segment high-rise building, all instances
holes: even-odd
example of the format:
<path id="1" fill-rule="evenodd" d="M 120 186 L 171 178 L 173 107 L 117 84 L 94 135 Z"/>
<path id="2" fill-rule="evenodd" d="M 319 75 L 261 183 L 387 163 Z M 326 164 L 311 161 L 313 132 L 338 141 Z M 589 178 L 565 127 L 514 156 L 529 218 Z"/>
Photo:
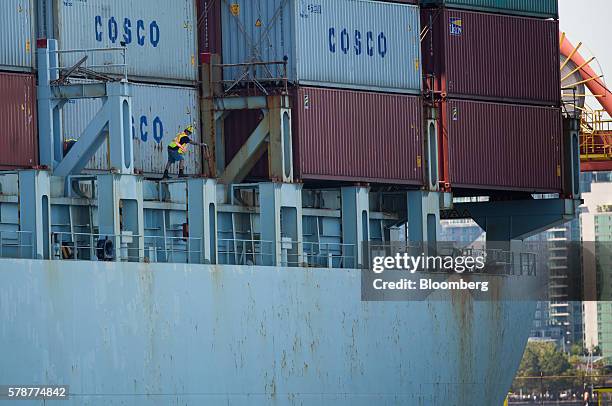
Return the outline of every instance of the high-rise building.
<path id="1" fill-rule="evenodd" d="M 538 303 L 534 319 L 531 338 L 538 340 L 554 340 L 562 350 L 569 351 L 571 345 L 576 344 L 582 341 L 583 332 L 582 309 L 581 302 L 572 301 L 568 291 L 568 284 L 571 283 L 570 273 L 581 269 L 580 258 L 575 258 L 575 253 L 570 246 L 580 241 L 580 223 L 575 220 L 546 231 L 532 238 L 531 240 L 546 243 L 548 256 L 547 261 L 550 278 L 547 301 L 543 301 Z"/>
<path id="2" fill-rule="evenodd" d="M 612 271 L 612 223 L 612 179 L 609 173 L 603 174 L 587 175 L 589 182 L 588 192 L 583 193 L 584 204 L 580 216 L 583 242 L 590 245 L 595 249 L 594 255 L 583 255 L 583 282 L 587 296 L 611 297 L 612 283 L 611 275 Z M 612 301 L 589 301 L 584 303 L 584 343 L 587 348 L 600 347 L 603 356 L 612 360 Z"/>
<path id="3" fill-rule="evenodd" d="M 571 345 L 581 342 L 583 337 L 582 303 L 570 301 L 567 295 L 568 272 L 580 269 L 580 258 L 573 258 L 568 251 L 568 243 L 580 241 L 580 222 L 575 220 L 544 232 L 530 239 L 532 241 L 541 241 L 549 246 L 549 256 L 548 261 L 551 274 L 551 282 L 547 301 L 538 302 L 533 324 L 531 339 L 553 341 L 561 348 L 569 351 Z M 464 243 L 468 244 L 477 241 L 484 241 L 485 233 L 473 220 L 450 220 L 442 222 L 441 240 Z"/>

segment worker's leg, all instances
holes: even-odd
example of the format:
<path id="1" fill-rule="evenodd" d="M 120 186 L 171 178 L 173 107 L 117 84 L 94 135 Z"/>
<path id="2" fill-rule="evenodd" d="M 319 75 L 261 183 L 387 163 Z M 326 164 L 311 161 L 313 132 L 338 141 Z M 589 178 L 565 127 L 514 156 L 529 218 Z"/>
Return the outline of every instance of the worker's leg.
<path id="1" fill-rule="evenodd" d="M 180 160 L 179 161 L 179 177 L 186 177 L 186 175 L 184 173 L 184 160 L 182 159 Z"/>
<path id="2" fill-rule="evenodd" d="M 168 159 L 166 164 L 165 167 L 164 173 L 162 179 L 166 179 L 169 178 L 169 172 L 168 174 L 171 165 L 175 162 L 174 157 L 173 151 L 169 149 L 168 150 Z"/>

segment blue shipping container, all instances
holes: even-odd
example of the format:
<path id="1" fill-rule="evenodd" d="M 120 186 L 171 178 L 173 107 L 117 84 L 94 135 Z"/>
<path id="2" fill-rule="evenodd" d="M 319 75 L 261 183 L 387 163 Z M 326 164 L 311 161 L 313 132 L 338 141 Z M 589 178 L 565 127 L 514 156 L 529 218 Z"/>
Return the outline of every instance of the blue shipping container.
<path id="1" fill-rule="evenodd" d="M 263 0 L 255 2 L 251 0 L 234 0 L 222 3 L 223 51 L 223 63 L 239 63 L 281 61 L 286 57 L 288 64 L 288 79 L 295 84 L 406 93 L 419 93 L 421 88 L 420 27 L 419 8 L 411 5 L 360 0 Z M 267 69 L 257 67 L 256 76 L 263 79 L 278 78 L 283 74 L 280 66 Z M 225 80 L 233 80 L 244 74 L 243 68 L 233 68 L 225 71 Z"/>
<path id="2" fill-rule="evenodd" d="M 34 44 L 35 18 L 33 0 L 0 0 L 0 70 L 31 71 L 35 60 Z"/>
<path id="3" fill-rule="evenodd" d="M 57 1 L 51 11 L 49 0 L 39 2 L 39 15 L 53 15 L 54 36 L 58 41 L 59 49 L 64 50 L 118 47 L 125 45 L 127 53 L 128 74 L 135 78 L 158 83 L 185 82 L 195 82 L 198 77 L 196 53 L 197 49 L 197 39 L 195 2 L 191 0 L 176 0 L 171 3 L 165 0 L 115 0 Z M 118 53 L 103 52 L 89 55 L 86 65 L 105 65 L 123 63 Z M 60 65 L 69 66 L 80 60 L 83 54 L 60 54 Z M 121 69 L 101 67 L 96 70 L 114 74 L 121 73 Z"/>

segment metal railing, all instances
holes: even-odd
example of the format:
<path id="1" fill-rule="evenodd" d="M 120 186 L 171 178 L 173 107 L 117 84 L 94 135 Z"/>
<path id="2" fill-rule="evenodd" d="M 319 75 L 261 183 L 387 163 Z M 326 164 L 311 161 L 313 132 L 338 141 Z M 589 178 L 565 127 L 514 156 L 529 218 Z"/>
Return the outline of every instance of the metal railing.
<path id="1" fill-rule="evenodd" d="M 71 61 L 72 65 L 56 67 L 51 69 L 58 71 L 60 77 L 55 84 L 60 84 L 65 82 L 71 76 L 75 76 L 95 79 L 99 79 L 107 81 L 116 80 L 111 75 L 121 76 L 122 80 L 127 80 L 128 73 L 127 54 L 127 47 L 112 47 L 108 48 L 93 48 L 49 51 L 60 55 L 76 55 L 75 59 L 67 58 Z M 109 62 L 99 62 L 95 57 L 100 55 Z M 115 62 L 118 58 L 119 62 Z"/>
<path id="2" fill-rule="evenodd" d="M 272 249 L 275 244 L 271 241 L 266 241 L 251 239 L 218 239 L 218 258 L 220 264 L 235 265 L 265 265 L 274 261 L 274 254 Z"/>
<path id="3" fill-rule="evenodd" d="M 357 267 L 358 262 L 357 253 L 357 248 L 355 244 L 347 244 L 336 242 L 292 242 L 292 248 L 299 246 L 301 243 L 303 254 L 303 259 L 300 263 L 308 267 L 338 268 L 342 268 L 347 266 L 352 267 Z"/>
<path id="4" fill-rule="evenodd" d="M 286 94 L 288 91 L 288 81 L 287 60 L 283 61 L 259 62 L 254 62 L 227 64 L 215 64 L 212 68 L 217 68 L 221 70 L 221 77 L 228 77 L 233 78 L 217 81 L 212 81 L 213 86 L 217 84 L 222 85 L 225 96 L 239 89 L 248 88 L 256 88 L 265 95 L 269 94 L 270 87 L 280 87 Z"/>
<path id="5" fill-rule="evenodd" d="M 218 239 L 218 258 L 220 264 L 239 265 L 272 265 L 276 263 L 281 266 L 298 267 L 342 268 L 347 265 L 356 266 L 356 246 L 352 244 L 345 244 L 333 242 L 299 242 L 287 239 L 276 242 L 276 251 L 278 257 L 274 258 L 273 248 L 275 244 L 273 241 L 249 239 Z"/>
<path id="6" fill-rule="evenodd" d="M 146 257 L 151 262 L 184 263 L 198 263 L 202 262 L 200 259 L 202 255 L 202 238 L 186 237 L 152 236 L 144 236 Z M 191 260 L 191 256 L 197 258 L 196 260 Z"/>
<path id="7" fill-rule="evenodd" d="M 34 258 L 32 235 L 32 232 L 26 231 L 0 230 L 0 258 L 9 258 L 32 259 Z"/>
<path id="8" fill-rule="evenodd" d="M 159 236 L 144 236 L 126 233 L 120 235 L 96 233 L 51 232 L 51 239 L 54 259 L 69 260 L 104 261 L 144 262 L 161 263 L 201 263 L 202 246 L 200 238 Z"/>
<path id="9" fill-rule="evenodd" d="M 582 160 L 607 160 L 612 158 L 612 119 L 608 118 L 605 111 L 601 110 L 595 110 L 585 106 L 581 111 L 581 124 L 580 151 Z"/>
<path id="10" fill-rule="evenodd" d="M 535 276 L 537 269 L 537 254 L 533 252 L 521 252 L 498 249 L 474 248 L 463 248 L 460 255 L 474 257 L 481 256 L 485 258 L 487 267 L 499 270 L 498 273 L 508 275 L 518 275 Z"/>

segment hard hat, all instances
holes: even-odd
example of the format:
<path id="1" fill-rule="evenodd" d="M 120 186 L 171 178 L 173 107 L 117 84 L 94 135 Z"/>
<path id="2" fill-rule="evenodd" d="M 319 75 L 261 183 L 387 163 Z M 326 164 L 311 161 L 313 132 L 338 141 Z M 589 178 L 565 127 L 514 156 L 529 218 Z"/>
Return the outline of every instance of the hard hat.
<path id="1" fill-rule="evenodd" d="M 193 125 L 189 125 L 189 126 L 185 128 L 185 131 L 187 131 L 191 133 L 195 132 L 194 131 L 194 127 Z"/>

